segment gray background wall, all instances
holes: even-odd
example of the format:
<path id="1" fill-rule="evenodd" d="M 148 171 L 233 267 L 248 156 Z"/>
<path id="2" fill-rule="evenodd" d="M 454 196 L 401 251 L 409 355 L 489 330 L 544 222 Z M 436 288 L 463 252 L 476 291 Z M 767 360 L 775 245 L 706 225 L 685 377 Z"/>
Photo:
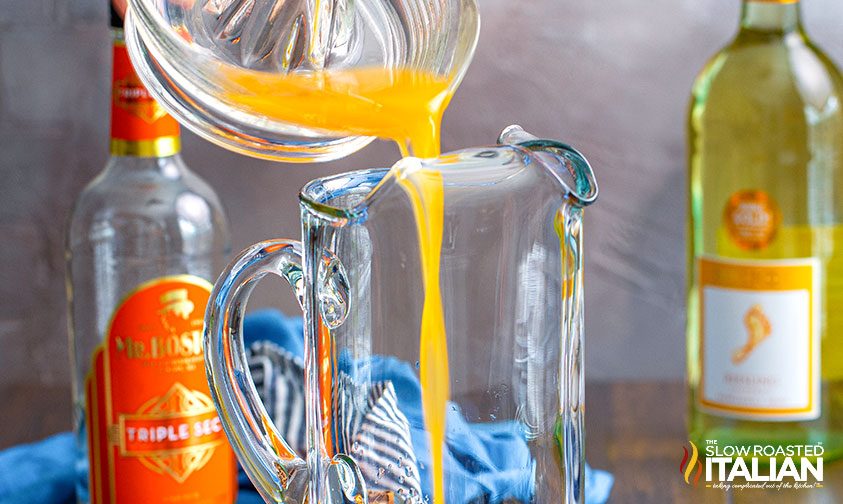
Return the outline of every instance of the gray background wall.
<path id="1" fill-rule="evenodd" d="M 579 147 L 595 165 L 603 197 L 587 214 L 587 373 L 590 379 L 681 379 L 684 372 L 684 328 L 685 108 L 691 82 L 708 57 L 726 42 L 737 26 L 739 0 L 480 0 L 484 24 L 476 60 L 444 121 L 444 149 L 492 143 L 502 127 L 516 122 L 538 135 L 562 139 Z M 106 162 L 110 55 L 104 0 L 0 0 L 0 279 L 0 383 L 31 381 L 60 385 L 69 381 L 65 320 L 63 226 L 75 196 Z M 218 189 L 233 222 L 235 250 L 264 238 L 298 235 L 297 191 L 309 179 L 352 169 L 390 165 L 398 156 L 390 144 L 379 143 L 348 159 L 327 165 L 285 166 L 236 156 L 186 134 L 184 158 Z M 804 10 L 808 29 L 837 61 L 843 63 L 843 1 L 805 0 Z M 297 311 L 291 295 L 280 285 L 262 287 L 256 305 L 279 305 L 289 313 Z"/>

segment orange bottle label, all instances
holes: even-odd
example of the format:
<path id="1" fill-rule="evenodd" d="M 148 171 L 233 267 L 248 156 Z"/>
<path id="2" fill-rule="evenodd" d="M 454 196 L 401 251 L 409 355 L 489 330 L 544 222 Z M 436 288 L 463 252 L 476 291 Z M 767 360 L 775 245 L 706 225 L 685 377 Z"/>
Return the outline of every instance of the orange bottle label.
<path id="1" fill-rule="evenodd" d="M 798 421 L 815 420 L 821 416 L 820 385 L 821 370 L 819 322 L 821 301 L 820 261 L 816 258 L 747 260 L 710 256 L 698 258 L 699 283 L 700 383 L 697 399 L 700 408 L 711 414 L 727 418 L 768 421 Z"/>
<path id="2" fill-rule="evenodd" d="M 728 199 L 723 216 L 723 220 L 731 238 L 740 248 L 747 250 L 761 250 L 769 246 L 775 238 L 782 220 L 782 214 L 776 202 L 768 193 L 758 190 L 743 190 L 735 193 Z"/>
<path id="3" fill-rule="evenodd" d="M 129 57 L 124 42 L 116 41 L 114 45 L 111 136 L 112 142 L 112 154 L 117 155 L 152 157 L 164 157 L 176 154 L 180 150 L 179 139 L 180 129 L 178 124 L 149 93 L 137 75 Z"/>
<path id="4" fill-rule="evenodd" d="M 143 504 L 176 502 L 232 504 L 236 497 L 236 463 L 208 390 L 202 347 L 203 314 L 212 288 L 208 282 L 190 275 L 158 279 L 142 285 L 126 298 L 114 313 L 103 344 L 95 353 L 92 370 L 86 384 L 86 409 L 89 447 L 91 503 L 96 503 Z"/>

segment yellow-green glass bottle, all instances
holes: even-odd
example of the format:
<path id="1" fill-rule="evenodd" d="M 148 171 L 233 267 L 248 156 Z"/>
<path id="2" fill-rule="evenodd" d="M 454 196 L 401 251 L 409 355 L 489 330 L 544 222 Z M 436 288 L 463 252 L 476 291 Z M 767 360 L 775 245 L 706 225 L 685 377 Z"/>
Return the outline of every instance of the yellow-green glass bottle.
<path id="1" fill-rule="evenodd" d="M 689 184 L 690 188 L 688 326 L 689 433 L 692 440 L 702 445 L 709 439 L 728 445 L 823 444 L 825 461 L 843 454 L 843 209 L 843 79 L 831 60 L 813 44 L 802 28 L 799 0 L 744 0 L 738 36 L 708 62 L 694 85 L 689 114 Z"/>

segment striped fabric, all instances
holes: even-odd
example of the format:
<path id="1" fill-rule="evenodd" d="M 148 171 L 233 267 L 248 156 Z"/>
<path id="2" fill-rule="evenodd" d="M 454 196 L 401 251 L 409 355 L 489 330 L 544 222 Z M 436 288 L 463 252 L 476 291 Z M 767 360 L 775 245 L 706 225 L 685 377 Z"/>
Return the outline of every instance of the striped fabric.
<path id="1" fill-rule="evenodd" d="M 263 341 L 252 344 L 247 351 L 247 358 L 256 389 L 263 403 L 274 422 L 279 432 L 297 453 L 305 453 L 306 438 L 304 380 L 303 361 L 272 342 Z"/>
<path id="2" fill-rule="evenodd" d="M 341 372 L 332 390 L 332 395 L 334 407 L 333 418 L 333 424 L 338 427 L 335 430 L 335 443 L 339 453 L 351 454 L 354 440 L 354 434 L 358 432 L 364 416 L 369 409 L 370 395 L 365 384 L 361 386 L 356 386 L 348 374 Z"/>
<path id="3" fill-rule="evenodd" d="M 392 492 L 400 496 L 408 503 L 423 502 L 418 465 L 412 443 L 409 421 L 399 408 L 394 385 L 389 381 L 376 383 L 369 387 L 368 394 L 361 394 L 348 375 L 341 372 L 337 395 L 338 419 L 343 427 L 342 431 L 343 451 L 353 457 L 369 486 L 369 490 Z M 355 404 L 356 398 L 365 398 L 363 405 Z"/>
<path id="4" fill-rule="evenodd" d="M 401 498 L 395 500 L 410 504 L 423 503 L 417 458 L 413 448 L 409 421 L 399 408 L 395 387 L 391 381 L 356 384 L 349 374 L 341 372 L 332 391 L 334 406 L 333 418 L 338 452 L 350 455 L 357 463 L 370 491 L 391 492 Z M 247 355 L 250 369 L 257 391 L 280 433 L 297 453 L 305 453 L 304 371 L 302 361 L 276 344 L 269 342 L 258 342 L 248 348 Z"/>

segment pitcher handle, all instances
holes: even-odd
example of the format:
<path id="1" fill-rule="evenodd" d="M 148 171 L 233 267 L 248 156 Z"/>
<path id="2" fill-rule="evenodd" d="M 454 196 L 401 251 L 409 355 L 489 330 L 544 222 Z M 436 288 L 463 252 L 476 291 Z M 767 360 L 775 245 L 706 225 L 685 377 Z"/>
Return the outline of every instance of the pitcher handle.
<path id="1" fill-rule="evenodd" d="M 243 339 L 243 320 L 246 303 L 257 282 L 270 273 L 285 279 L 289 283 L 301 305 L 305 287 L 302 263 L 302 248 L 299 242 L 278 239 L 259 243 L 246 250 L 226 268 L 215 285 L 206 311 L 204 339 L 206 370 L 212 396 L 231 444 L 247 474 L 266 502 L 303 504 L 308 484 L 307 463 L 298 456 L 276 429 L 257 392 L 249 370 Z"/>

